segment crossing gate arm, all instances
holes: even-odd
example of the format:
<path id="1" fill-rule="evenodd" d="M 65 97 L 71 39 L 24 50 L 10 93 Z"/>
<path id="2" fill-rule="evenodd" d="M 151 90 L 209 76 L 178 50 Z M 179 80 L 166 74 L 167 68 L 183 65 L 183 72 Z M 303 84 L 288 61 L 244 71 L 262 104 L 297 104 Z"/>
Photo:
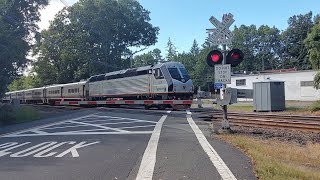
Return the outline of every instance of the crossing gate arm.
<path id="1" fill-rule="evenodd" d="M 161 105 L 166 104 L 166 105 L 170 104 L 177 105 L 190 105 L 198 102 L 191 100 L 109 100 L 105 101 L 57 101 L 56 100 L 55 105 Z"/>

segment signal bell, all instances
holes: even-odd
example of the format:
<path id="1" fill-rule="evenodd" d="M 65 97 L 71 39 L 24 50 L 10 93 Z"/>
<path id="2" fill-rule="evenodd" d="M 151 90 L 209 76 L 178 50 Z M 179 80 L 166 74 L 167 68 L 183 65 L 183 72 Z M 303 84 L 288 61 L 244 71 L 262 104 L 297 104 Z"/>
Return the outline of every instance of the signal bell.
<path id="1" fill-rule="evenodd" d="M 212 52 L 211 50 L 207 56 L 207 63 L 210 67 L 214 67 L 215 64 L 221 64 L 223 60 L 223 55 L 220 51 L 216 50 L 212 50 Z"/>
<path id="2" fill-rule="evenodd" d="M 226 60 L 226 64 L 231 64 L 231 67 L 235 67 L 240 64 L 243 60 L 244 59 L 244 55 L 242 51 L 238 49 L 232 49 L 227 55 Z"/>

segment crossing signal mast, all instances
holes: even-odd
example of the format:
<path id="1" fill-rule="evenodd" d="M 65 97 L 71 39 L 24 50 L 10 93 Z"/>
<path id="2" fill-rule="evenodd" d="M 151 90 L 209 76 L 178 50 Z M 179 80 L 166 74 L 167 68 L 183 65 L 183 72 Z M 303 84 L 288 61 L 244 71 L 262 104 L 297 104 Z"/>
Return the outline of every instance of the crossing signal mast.
<path id="1" fill-rule="evenodd" d="M 213 46 L 217 46 L 222 45 L 222 51 L 216 49 L 209 52 L 207 56 L 207 64 L 211 67 L 215 67 L 215 87 L 221 87 L 220 91 L 220 95 L 217 99 L 217 104 L 221 106 L 223 110 L 223 114 L 222 129 L 230 129 L 229 122 L 227 116 L 227 105 L 233 103 L 231 98 L 232 94 L 231 88 L 227 88 L 225 84 L 231 84 L 231 67 L 235 67 L 239 65 L 244 59 L 244 55 L 242 51 L 238 49 L 232 49 L 229 51 L 227 51 L 227 46 L 232 44 L 233 33 L 228 28 L 234 23 L 233 14 L 229 13 L 228 14 L 224 14 L 221 22 L 212 16 L 209 20 L 216 28 L 212 29 L 207 29 L 209 36 L 210 42 Z"/>

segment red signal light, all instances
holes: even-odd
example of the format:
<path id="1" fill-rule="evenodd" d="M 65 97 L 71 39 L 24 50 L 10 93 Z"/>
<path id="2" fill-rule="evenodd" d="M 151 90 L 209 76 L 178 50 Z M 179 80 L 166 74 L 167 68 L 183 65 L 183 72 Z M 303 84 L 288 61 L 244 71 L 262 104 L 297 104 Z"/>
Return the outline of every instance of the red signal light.
<path id="1" fill-rule="evenodd" d="M 235 67 L 240 64 L 243 60 L 244 59 L 244 55 L 242 51 L 238 49 L 232 49 L 227 55 L 226 60 L 228 61 L 225 63 L 230 64 L 231 64 L 231 67 Z"/>
<path id="2" fill-rule="evenodd" d="M 231 56 L 233 59 L 238 60 L 240 58 L 240 54 L 236 52 L 234 52 Z"/>
<path id="3" fill-rule="evenodd" d="M 217 54 L 212 54 L 211 56 L 211 60 L 214 62 L 218 62 L 220 58 L 221 57 Z"/>
<path id="4" fill-rule="evenodd" d="M 214 67 L 215 64 L 221 64 L 223 60 L 223 56 L 221 52 L 218 50 L 212 50 L 212 52 L 211 50 L 207 56 L 207 63 L 210 67 Z"/>

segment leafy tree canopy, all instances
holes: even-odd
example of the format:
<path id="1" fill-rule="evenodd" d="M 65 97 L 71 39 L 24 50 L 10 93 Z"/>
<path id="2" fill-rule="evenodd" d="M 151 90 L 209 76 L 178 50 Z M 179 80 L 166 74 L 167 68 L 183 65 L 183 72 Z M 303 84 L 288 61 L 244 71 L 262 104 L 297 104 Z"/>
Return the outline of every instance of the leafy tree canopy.
<path id="1" fill-rule="evenodd" d="M 134 47 L 149 46 L 157 42 L 157 35 L 160 28 L 152 26 L 149 22 L 150 21 L 149 12 L 140 5 L 138 1 L 132 0 L 106 0 L 102 1 L 98 0 L 80 0 L 79 2 L 68 8 L 61 10 L 50 25 L 49 29 L 42 32 L 37 44 L 35 51 L 39 58 L 34 64 L 34 70 L 37 74 L 43 85 L 55 83 L 66 83 L 88 78 L 89 76 L 104 73 L 129 67 L 132 54 L 130 48 Z"/>
<path id="2" fill-rule="evenodd" d="M 27 55 L 32 46 L 31 41 L 37 32 L 38 28 L 36 24 L 39 20 L 39 10 L 48 4 L 48 0 L 35 0 L 31 1 L 27 0 L 0 0 L 0 61 L 1 66 L 0 71 L 0 98 L 6 90 L 8 84 L 16 77 L 21 73 L 22 69 L 28 62 Z"/>

